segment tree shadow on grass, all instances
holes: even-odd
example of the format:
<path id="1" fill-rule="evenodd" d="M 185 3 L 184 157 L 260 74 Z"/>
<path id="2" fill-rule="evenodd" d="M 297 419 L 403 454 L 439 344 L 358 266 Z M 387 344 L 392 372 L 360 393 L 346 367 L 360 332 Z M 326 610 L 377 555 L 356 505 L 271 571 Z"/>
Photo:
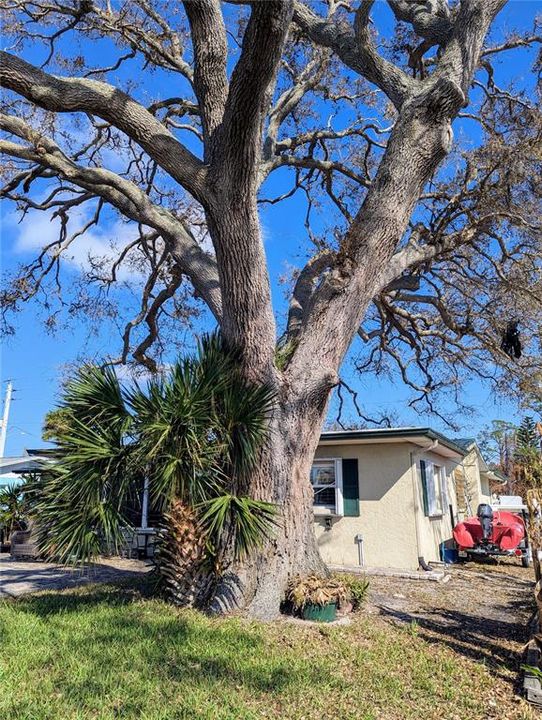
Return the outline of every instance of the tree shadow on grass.
<path id="1" fill-rule="evenodd" d="M 52 622 L 57 615 L 62 623 L 69 622 L 70 615 L 79 614 L 93 617 L 92 623 L 78 622 L 73 634 L 66 627 L 57 649 L 62 658 L 84 658 L 84 667 L 76 678 L 61 673 L 57 688 L 69 697 L 82 698 L 102 691 L 101 670 L 105 662 L 118 663 L 118 673 L 135 671 L 142 680 L 151 684 L 174 683 L 182 687 L 199 687 L 210 693 L 216 687 L 230 687 L 233 693 L 239 687 L 258 693 L 275 693 L 293 685 L 301 687 L 318 683 L 322 673 L 314 662 L 305 661 L 289 662 L 287 658 L 270 657 L 260 628 L 241 621 L 209 618 L 195 611 L 183 611 L 161 603 L 136 603 L 152 593 L 152 585 L 141 580 L 120 587 L 106 586 L 27 596 L 11 601 L 20 613 L 33 615 Z"/>
<path id="2" fill-rule="evenodd" d="M 456 610 L 440 608 L 429 609 L 424 608 L 417 612 L 406 612 L 380 605 L 381 615 L 402 623 L 413 623 L 417 627 L 419 636 L 429 643 L 448 646 L 455 653 L 490 667 L 493 674 L 509 683 L 513 682 L 512 675 L 518 672 L 520 658 L 517 652 L 504 644 L 509 641 L 524 643 L 528 641 L 529 633 L 527 625 L 521 622 L 483 617 Z M 508 612 L 513 613 L 515 602 L 506 607 Z M 520 606 L 525 609 L 525 602 Z"/>
<path id="3" fill-rule="evenodd" d="M 136 580 L 149 574 L 148 570 L 134 570 L 127 568 L 120 568 L 104 563 L 97 562 L 83 567 L 76 567 L 64 566 L 43 562 L 24 562 L 2 560 L 0 567 L 0 598 L 21 597 L 28 594 L 50 590 L 59 590 L 97 583 L 108 582 L 115 583 Z"/>
<path id="4" fill-rule="evenodd" d="M 31 613 L 41 618 L 59 613 L 63 614 L 80 611 L 87 607 L 106 603 L 110 606 L 126 605 L 138 599 L 151 597 L 156 595 L 156 577 L 151 573 L 144 575 L 140 573 L 124 576 L 115 583 L 98 583 L 90 581 L 83 585 L 44 588 L 33 593 L 19 596 L 0 599 L 0 602 L 7 602 L 19 611 Z"/>

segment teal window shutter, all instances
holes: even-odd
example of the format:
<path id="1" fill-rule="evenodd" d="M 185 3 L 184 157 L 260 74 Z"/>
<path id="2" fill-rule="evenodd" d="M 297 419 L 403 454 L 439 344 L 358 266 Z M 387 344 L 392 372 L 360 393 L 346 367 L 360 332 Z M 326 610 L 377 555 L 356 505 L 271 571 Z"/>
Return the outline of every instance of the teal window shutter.
<path id="1" fill-rule="evenodd" d="M 422 490 L 424 515 L 429 517 L 429 503 L 427 481 L 427 466 L 425 460 L 420 460 L 420 471 Z"/>
<path id="2" fill-rule="evenodd" d="M 358 463 L 358 459 L 342 459 L 342 466 L 343 498 L 343 506 L 344 516 L 351 516 L 356 517 L 360 515 L 359 502 L 359 484 Z"/>

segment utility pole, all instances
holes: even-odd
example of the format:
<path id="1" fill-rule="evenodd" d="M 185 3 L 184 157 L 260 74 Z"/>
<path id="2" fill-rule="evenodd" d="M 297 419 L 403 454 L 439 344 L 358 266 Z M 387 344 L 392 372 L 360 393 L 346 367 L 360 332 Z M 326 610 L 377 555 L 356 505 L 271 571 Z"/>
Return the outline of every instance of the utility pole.
<path id="1" fill-rule="evenodd" d="M 7 430 L 12 394 L 12 383 L 10 380 L 7 385 L 6 391 L 6 395 L 4 403 L 3 416 L 1 421 L 0 434 L 0 458 L 4 457 L 5 445 L 6 444 Z"/>

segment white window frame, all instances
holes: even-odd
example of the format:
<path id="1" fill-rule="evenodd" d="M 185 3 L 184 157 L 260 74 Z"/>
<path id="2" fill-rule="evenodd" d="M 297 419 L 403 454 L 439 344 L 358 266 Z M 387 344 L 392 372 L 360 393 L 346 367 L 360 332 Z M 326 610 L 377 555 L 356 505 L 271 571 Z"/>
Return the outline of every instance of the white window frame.
<path id="1" fill-rule="evenodd" d="M 319 463 L 334 463 L 335 481 L 335 504 L 333 509 L 328 506 L 313 504 L 313 511 L 315 515 L 328 515 L 343 517 L 344 515 L 343 488 L 342 463 L 342 458 L 327 458 L 319 457 L 314 459 L 313 466 Z"/>
<path id="2" fill-rule="evenodd" d="M 445 465 L 440 465 L 422 457 L 421 461 L 425 462 L 425 471 L 427 484 L 428 518 L 442 518 L 448 505 L 447 471 Z M 437 485 L 436 485 L 438 477 L 438 488 L 440 491 L 440 508 L 437 507 L 437 497 L 436 493 Z M 422 481 L 421 464 L 419 464 L 419 476 Z"/>

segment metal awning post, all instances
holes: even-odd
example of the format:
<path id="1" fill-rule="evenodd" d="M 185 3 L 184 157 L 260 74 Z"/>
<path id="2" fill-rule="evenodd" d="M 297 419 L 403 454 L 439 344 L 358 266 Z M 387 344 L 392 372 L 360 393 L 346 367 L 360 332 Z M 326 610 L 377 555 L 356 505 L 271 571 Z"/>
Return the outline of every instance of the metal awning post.
<path id="1" fill-rule="evenodd" d="M 149 480 L 148 476 L 145 476 L 144 483 L 142 501 L 141 525 L 141 529 L 148 529 L 148 514 L 149 492 Z"/>

